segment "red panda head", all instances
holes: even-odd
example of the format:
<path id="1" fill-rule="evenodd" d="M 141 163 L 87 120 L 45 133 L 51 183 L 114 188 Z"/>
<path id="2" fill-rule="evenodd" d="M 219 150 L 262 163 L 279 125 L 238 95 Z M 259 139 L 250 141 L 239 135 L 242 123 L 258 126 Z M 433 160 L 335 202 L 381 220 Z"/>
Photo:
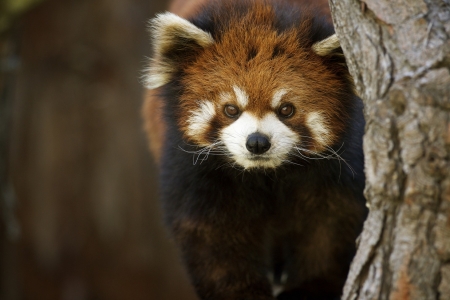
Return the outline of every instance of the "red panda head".
<path id="1" fill-rule="evenodd" d="M 154 55 L 146 81 L 147 87 L 151 89 L 166 85 L 177 85 L 179 92 L 176 96 L 176 122 L 185 139 L 190 143 L 219 151 L 244 168 L 275 168 L 284 163 L 292 161 L 292 157 L 320 155 L 338 143 L 348 121 L 347 109 L 352 93 L 352 87 L 340 52 L 337 37 L 319 25 L 312 15 L 304 14 L 301 19 L 289 23 L 278 16 L 275 8 L 267 2 L 248 1 L 246 8 L 236 8 L 233 0 L 221 12 L 208 11 L 205 15 L 207 20 L 195 19 L 191 22 L 170 13 L 160 14 L 151 23 L 154 47 Z"/>

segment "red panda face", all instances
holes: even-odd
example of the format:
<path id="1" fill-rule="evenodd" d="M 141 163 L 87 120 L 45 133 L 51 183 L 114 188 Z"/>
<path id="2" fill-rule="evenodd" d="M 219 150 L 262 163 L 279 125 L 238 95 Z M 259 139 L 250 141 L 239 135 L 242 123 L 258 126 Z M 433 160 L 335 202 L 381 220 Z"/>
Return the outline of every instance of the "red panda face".
<path id="1" fill-rule="evenodd" d="M 300 136 L 289 125 L 289 118 L 294 118 L 295 108 L 289 101 L 281 102 L 283 96 L 287 96 L 287 91 L 282 89 L 274 93 L 273 97 L 266 102 L 267 106 L 259 107 L 251 103 L 251 98 L 245 90 L 233 84 L 229 91 L 225 89 L 209 100 L 203 100 L 197 101 L 197 107 L 186 121 L 185 133 L 189 139 L 202 146 L 209 146 L 214 145 L 214 149 L 220 149 L 225 153 L 229 154 L 230 158 L 239 165 L 245 168 L 263 167 L 268 168 L 274 168 L 286 161 L 289 154 L 300 141 Z"/>
<path id="2" fill-rule="evenodd" d="M 324 58 L 339 46 L 335 36 L 307 47 L 298 41 L 306 36 L 308 24 L 279 33 L 270 23 L 273 13 L 270 9 L 261 5 L 244 17 L 235 20 L 222 34 L 218 40 L 214 40 L 211 35 L 187 21 L 169 13 L 161 15 L 154 21 L 155 55 L 147 81 L 150 88 L 158 87 L 171 81 L 175 73 L 182 73 L 178 84 L 183 86 L 178 102 L 177 123 L 186 140 L 215 153 L 223 154 L 234 163 L 246 169 L 255 168 L 275 168 L 285 163 L 293 162 L 296 157 L 320 155 L 336 143 L 345 126 L 346 116 L 341 94 L 347 84 L 324 62 Z M 185 49 L 185 57 L 173 53 L 174 49 Z"/>

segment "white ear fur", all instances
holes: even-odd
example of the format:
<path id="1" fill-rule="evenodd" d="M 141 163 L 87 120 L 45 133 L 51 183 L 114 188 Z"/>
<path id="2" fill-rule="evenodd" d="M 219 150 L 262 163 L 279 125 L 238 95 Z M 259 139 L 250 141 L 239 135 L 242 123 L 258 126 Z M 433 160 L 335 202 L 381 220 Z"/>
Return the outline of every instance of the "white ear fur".
<path id="1" fill-rule="evenodd" d="M 312 50 L 317 54 L 320 56 L 335 55 L 339 56 L 343 56 L 342 52 L 338 54 L 332 52 L 334 51 L 340 47 L 340 43 L 338 38 L 336 34 L 334 34 L 329 37 L 323 40 L 316 43 L 312 46 Z M 352 84 L 353 85 L 352 89 L 354 94 L 358 96 L 359 96 L 356 90 L 353 77 L 352 77 L 349 72 L 347 76 L 349 78 L 348 79 Z M 341 63 L 344 64 L 345 66 L 345 63 Z"/>
<path id="2" fill-rule="evenodd" d="M 312 46 L 313 51 L 320 56 L 325 56 L 330 54 L 336 49 L 340 47 L 340 43 L 338 38 L 336 34 L 333 34 L 333 35 L 323 40 L 316 43 Z"/>
<path id="3" fill-rule="evenodd" d="M 186 20 L 170 12 L 166 12 L 158 15 L 150 21 L 150 28 L 153 44 L 154 54 L 145 78 L 145 84 L 147 88 L 152 89 L 159 87 L 169 82 L 173 73 L 177 70 L 177 62 L 166 55 L 172 50 L 192 49 L 193 45 L 199 46 L 204 48 L 213 44 L 214 40 L 210 34 L 202 30 Z"/>

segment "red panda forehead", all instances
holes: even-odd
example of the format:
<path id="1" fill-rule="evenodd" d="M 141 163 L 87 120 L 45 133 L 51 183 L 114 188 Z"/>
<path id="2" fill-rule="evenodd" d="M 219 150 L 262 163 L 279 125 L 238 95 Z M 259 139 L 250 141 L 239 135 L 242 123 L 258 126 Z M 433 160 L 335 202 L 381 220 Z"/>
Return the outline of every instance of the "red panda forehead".
<path id="1" fill-rule="evenodd" d="M 290 101 L 295 101 L 296 95 L 306 99 L 317 98 L 317 91 L 322 89 L 323 81 L 329 82 L 336 81 L 327 93 L 333 89 L 338 89 L 341 84 L 319 59 L 307 50 L 293 45 L 288 37 L 280 36 L 273 32 L 266 34 L 260 32 L 260 36 L 250 35 L 244 43 L 230 35 L 225 34 L 223 39 L 201 53 L 195 62 L 185 68 L 182 80 L 186 89 L 184 100 L 208 99 L 217 102 L 227 101 L 233 104 L 238 104 L 236 89 L 242 90 L 248 99 L 247 110 L 252 110 L 261 115 L 264 111 L 273 110 L 272 100 L 275 94 L 282 90 L 289 90 Z"/>

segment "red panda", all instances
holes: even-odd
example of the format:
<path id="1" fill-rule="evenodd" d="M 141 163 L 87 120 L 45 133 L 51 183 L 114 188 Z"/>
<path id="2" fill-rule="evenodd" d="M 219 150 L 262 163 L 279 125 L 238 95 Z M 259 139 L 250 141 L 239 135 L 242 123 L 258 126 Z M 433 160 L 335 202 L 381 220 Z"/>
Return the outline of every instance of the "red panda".
<path id="1" fill-rule="evenodd" d="M 345 281 L 350 263 L 355 253 L 355 241 L 360 232 L 367 213 L 363 194 L 364 182 L 362 143 L 364 124 L 361 100 L 357 97 L 324 1 L 253 0 L 175 1 L 170 12 L 157 15 L 150 23 L 154 52 L 145 79 L 148 92 L 143 109 L 144 119 L 152 151 L 159 165 L 161 194 L 166 221 L 178 246 L 196 292 L 201 299 L 338 299 Z M 283 288 L 279 294 L 272 287 L 273 282 Z"/>

